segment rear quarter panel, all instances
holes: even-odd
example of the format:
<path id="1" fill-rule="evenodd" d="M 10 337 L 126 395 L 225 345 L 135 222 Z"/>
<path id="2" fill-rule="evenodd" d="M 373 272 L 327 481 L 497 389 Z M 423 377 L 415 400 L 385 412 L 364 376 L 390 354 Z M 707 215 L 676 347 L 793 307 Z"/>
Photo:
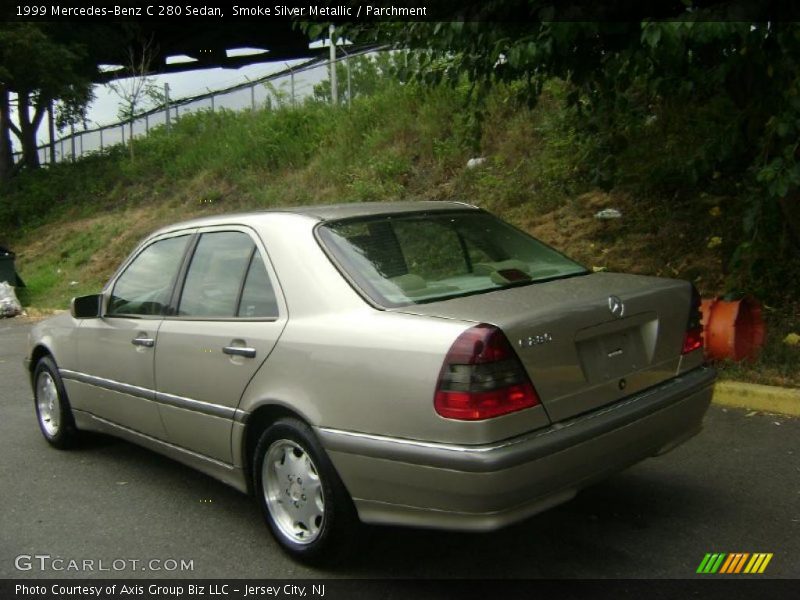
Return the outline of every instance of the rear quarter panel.
<path id="1" fill-rule="evenodd" d="M 276 348 L 247 389 L 241 407 L 250 412 L 262 404 L 278 404 L 299 412 L 311 425 L 355 432 L 437 442 L 475 444 L 506 438 L 547 425 L 548 421 L 541 406 L 495 419 L 476 422 L 456 421 L 442 418 L 434 411 L 433 398 L 443 360 L 453 341 L 472 324 L 454 320 L 391 313 L 365 308 L 359 311 L 290 320 Z"/>

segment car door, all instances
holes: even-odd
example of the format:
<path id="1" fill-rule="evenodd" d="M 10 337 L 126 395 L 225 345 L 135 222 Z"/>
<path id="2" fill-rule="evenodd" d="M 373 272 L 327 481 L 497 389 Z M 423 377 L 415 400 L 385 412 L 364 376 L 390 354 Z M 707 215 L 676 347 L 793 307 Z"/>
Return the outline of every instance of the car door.
<path id="1" fill-rule="evenodd" d="M 170 442 L 198 453 L 225 462 L 232 462 L 231 433 L 239 401 L 248 383 L 272 350 L 286 323 L 286 309 L 266 254 L 254 232 L 244 227 L 232 228 L 201 229 L 175 301 L 175 314 L 164 319 L 159 332 L 155 355 L 157 399 Z"/>
<path id="2" fill-rule="evenodd" d="M 163 440 L 166 434 L 155 399 L 154 354 L 160 324 L 171 299 L 178 273 L 191 237 L 188 233 L 160 237 L 143 247 L 109 286 L 110 293 L 105 294 L 105 309 L 101 318 L 84 320 L 77 332 L 77 344 L 79 372 L 68 376 L 84 384 L 84 393 L 80 393 L 80 404 L 75 406 L 114 423 Z"/>

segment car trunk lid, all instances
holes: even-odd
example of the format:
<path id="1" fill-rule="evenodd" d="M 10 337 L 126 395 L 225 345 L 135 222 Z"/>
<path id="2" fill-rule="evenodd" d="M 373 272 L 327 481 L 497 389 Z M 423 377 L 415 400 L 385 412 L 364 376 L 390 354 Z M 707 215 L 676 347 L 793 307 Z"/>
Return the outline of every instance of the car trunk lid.
<path id="1" fill-rule="evenodd" d="M 399 312 L 491 324 L 501 328 L 515 349 L 551 420 L 557 422 L 616 401 L 676 375 L 680 362 L 682 343 L 689 312 L 691 285 L 684 281 L 610 273 L 596 273 L 500 290 L 441 301 L 392 309 Z"/>

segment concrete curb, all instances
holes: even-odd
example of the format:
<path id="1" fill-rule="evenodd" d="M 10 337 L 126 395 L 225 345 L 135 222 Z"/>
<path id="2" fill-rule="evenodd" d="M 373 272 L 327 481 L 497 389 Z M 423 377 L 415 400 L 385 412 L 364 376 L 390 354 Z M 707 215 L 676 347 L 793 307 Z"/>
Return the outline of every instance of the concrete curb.
<path id="1" fill-rule="evenodd" d="M 719 405 L 783 414 L 791 416 L 800 417 L 800 389 L 779 387 L 745 383 L 733 381 L 718 380 L 715 386 L 712 402 Z"/>

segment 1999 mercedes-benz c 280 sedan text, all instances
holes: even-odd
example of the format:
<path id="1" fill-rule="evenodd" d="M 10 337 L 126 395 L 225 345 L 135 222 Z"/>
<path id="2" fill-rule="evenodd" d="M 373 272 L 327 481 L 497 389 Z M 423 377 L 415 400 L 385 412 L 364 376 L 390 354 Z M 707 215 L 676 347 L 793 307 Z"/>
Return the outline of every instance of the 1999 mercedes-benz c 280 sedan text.
<path id="1" fill-rule="evenodd" d="M 358 522 L 490 531 L 571 499 L 579 489 L 643 459 L 665 452 L 699 432 L 711 395 L 715 371 L 703 365 L 698 296 L 689 282 L 651 277 L 591 272 L 556 251 L 480 209 L 454 202 L 402 202 L 309 207 L 205 218 L 166 227 L 142 241 L 99 294 L 73 299 L 72 310 L 33 327 L 28 358 L 40 429 L 52 446 L 67 447 L 83 429 L 110 433 L 155 450 L 256 495 L 273 535 L 292 555 L 310 560 L 332 555 Z"/>

